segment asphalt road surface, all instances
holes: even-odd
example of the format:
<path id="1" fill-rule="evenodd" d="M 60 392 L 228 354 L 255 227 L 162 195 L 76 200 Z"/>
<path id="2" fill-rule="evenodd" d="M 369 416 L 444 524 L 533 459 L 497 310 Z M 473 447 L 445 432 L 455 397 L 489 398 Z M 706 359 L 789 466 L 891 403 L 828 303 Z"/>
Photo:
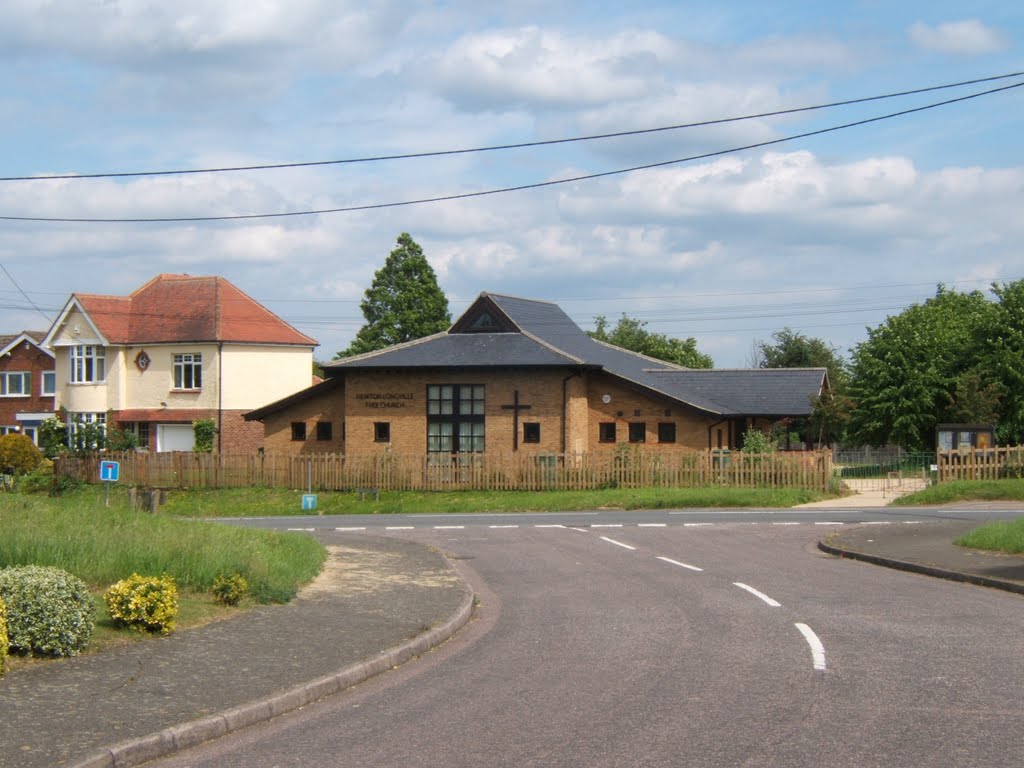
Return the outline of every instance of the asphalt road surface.
<path id="1" fill-rule="evenodd" d="M 570 518 L 567 523 L 510 523 L 482 520 L 454 529 L 434 520 L 384 535 L 406 536 L 438 546 L 455 560 L 481 596 L 479 617 L 449 643 L 424 657 L 326 701 L 153 765 L 182 767 L 359 766 L 389 767 L 550 766 L 1019 766 L 1023 760 L 1019 726 L 1024 719 L 1024 604 L 1020 596 L 827 557 L 814 549 L 824 518 L 774 519 L 753 525 L 725 515 L 710 523 L 632 519 L 623 525 L 609 518 Z M 865 521 L 893 511 L 866 512 Z"/>

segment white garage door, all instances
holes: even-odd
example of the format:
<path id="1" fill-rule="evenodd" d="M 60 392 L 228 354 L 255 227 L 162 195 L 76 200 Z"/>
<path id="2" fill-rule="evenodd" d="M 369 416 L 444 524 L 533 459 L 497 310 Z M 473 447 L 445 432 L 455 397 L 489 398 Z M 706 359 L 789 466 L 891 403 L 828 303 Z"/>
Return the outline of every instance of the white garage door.
<path id="1" fill-rule="evenodd" d="M 157 452 L 178 451 L 192 451 L 194 447 L 194 434 L 192 425 L 167 424 L 157 426 Z"/>

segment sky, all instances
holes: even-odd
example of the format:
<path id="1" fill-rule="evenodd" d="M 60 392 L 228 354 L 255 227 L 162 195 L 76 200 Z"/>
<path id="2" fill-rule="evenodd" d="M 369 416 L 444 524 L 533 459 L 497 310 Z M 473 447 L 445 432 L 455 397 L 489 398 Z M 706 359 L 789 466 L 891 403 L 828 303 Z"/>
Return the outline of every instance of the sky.
<path id="1" fill-rule="evenodd" d="M 783 328 L 825 340 L 845 356 L 889 315 L 935 294 L 937 286 L 986 291 L 992 282 L 1024 279 L 1024 86 L 1024 75 L 912 95 L 798 112 L 792 110 L 1024 72 L 1024 16 L 1007 2 L 648 2 L 337 0 L 7 0 L 0 5 L 0 249 L 0 333 L 46 329 L 72 293 L 127 294 L 161 272 L 223 276 L 319 343 L 314 357 L 326 361 L 346 347 L 363 321 L 358 303 L 403 231 L 420 243 L 456 318 L 482 291 L 555 301 L 586 331 L 598 316 L 638 318 L 653 332 L 689 338 L 721 368 L 751 366 L 758 345 Z M 337 161 L 504 146 L 634 131 L 643 134 L 427 157 L 185 174 L 101 176 Z M 890 118 L 839 127 L 996 89 L 1004 90 Z M 445 201 L 396 205 L 441 196 Z"/>

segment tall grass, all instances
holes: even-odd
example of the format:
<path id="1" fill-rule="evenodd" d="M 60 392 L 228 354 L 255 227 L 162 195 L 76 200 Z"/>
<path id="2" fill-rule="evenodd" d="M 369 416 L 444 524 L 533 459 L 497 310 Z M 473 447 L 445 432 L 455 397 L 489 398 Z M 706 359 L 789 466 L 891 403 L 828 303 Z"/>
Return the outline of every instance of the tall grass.
<path id="1" fill-rule="evenodd" d="M 254 598 L 261 602 L 284 602 L 292 598 L 300 586 L 317 574 L 325 558 L 323 547 L 309 536 L 233 527 L 130 511 L 118 505 L 108 508 L 82 495 L 79 501 L 0 493 L 0 566 L 28 564 L 52 565 L 70 571 L 99 589 L 137 572 L 146 575 L 171 574 L 182 588 L 207 591 L 219 574 L 241 573 L 248 581 Z"/>

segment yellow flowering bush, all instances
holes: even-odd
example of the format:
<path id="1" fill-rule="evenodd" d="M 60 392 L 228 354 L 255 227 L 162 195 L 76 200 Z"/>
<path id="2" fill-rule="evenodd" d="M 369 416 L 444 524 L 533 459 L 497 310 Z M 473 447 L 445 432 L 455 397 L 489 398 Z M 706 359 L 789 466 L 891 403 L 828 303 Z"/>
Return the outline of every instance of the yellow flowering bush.
<path id="1" fill-rule="evenodd" d="M 239 573 L 230 574 L 222 574 L 216 577 L 212 586 L 212 591 L 216 599 L 225 606 L 235 606 L 245 597 L 249 590 L 248 581 Z"/>
<path id="2" fill-rule="evenodd" d="M 129 577 L 114 584 L 105 592 L 103 598 L 115 623 L 125 625 L 135 630 L 167 634 L 173 629 L 178 611 L 177 588 L 173 576 L 147 577 L 134 573 Z"/>
<path id="3" fill-rule="evenodd" d="M 0 599 L 0 677 L 4 676 L 6 658 L 8 651 L 8 638 L 6 626 L 6 606 L 1 596 Z"/>

